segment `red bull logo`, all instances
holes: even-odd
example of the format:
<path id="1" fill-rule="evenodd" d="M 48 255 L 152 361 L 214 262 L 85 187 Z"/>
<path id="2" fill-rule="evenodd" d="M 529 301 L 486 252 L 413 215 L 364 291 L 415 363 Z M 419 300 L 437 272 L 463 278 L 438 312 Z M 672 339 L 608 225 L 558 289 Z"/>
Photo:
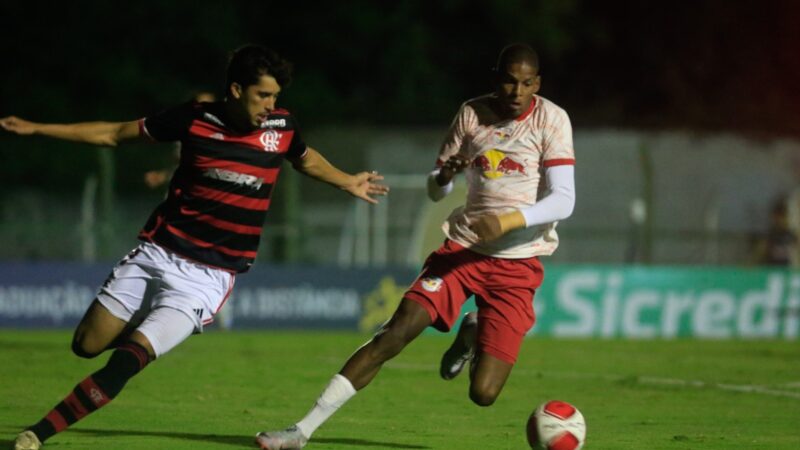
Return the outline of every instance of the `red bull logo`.
<path id="1" fill-rule="evenodd" d="M 474 159 L 471 166 L 482 171 L 483 176 L 487 178 L 494 179 L 510 174 L 527 174 L 523 165 L 509 157 L 503 152 L 497 149 L 492 149 L 485 152 Z"/>

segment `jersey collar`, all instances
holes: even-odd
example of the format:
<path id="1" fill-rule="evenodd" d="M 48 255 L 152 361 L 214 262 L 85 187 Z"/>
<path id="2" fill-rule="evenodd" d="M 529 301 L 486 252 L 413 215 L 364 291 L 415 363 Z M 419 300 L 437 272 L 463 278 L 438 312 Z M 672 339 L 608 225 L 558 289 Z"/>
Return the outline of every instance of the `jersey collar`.
<path id="1" fill-rule="evenodd" d="M 515 119 L 515 121 L 520 122 L 524 120 L 529 116 L 530 116 L 533 111 L 534 110 L 537 103 L 537 97 L 534 95 L 532 98 L 531 104 L 527 110 Z"/>

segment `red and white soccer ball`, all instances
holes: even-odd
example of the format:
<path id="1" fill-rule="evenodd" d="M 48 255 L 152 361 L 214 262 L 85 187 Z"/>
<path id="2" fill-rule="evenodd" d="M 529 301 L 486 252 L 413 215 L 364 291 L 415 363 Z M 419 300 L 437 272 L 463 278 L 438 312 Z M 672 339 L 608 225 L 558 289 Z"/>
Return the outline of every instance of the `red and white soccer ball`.
<path id="1" fill-rule="evenodd" d="M 529 417 L 527 425 L 527 437 L 531 448 L 551 450 L 577 450 L 583 447 L 586 435 L 586 424 L 583 416 L 577 408 L 566 402 L 554 400 L 540 405 Z"/>

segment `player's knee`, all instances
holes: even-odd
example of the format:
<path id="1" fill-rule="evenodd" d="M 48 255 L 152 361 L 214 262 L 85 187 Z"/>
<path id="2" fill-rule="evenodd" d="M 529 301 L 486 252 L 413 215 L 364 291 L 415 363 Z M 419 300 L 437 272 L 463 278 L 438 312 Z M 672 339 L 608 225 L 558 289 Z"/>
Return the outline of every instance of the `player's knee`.
<path id="1" fill-rule="evenodd" d="M 488 385 L 478 386 L 473 384 L 470 388 L 469 396 L 472 401 L 479 406 L 487 407 L 493 404 L 499 395 L 500 389 Z"/>
<path id="2" fill-rule="evenodd" d="M 98 346 L 94 345 L 90 342 L 84 339 L 79 339 L 75 338 L 72 342 L 71 348 L 73 353 L 78 357 L 90 359 L 94 358 L 103 352 L 106 348 L 98 348 Z"/>
<path id="3" fill-rule="evenodd" d="M 374 346 L 373 351 L 375 359 L 385 361 L 392 358 L 401 352 L 404 347 L 406 346 L 407 342 L 402 335 L 394 330 L 389 329 L 383 331 L 376 335 L 373 339 Z"/>

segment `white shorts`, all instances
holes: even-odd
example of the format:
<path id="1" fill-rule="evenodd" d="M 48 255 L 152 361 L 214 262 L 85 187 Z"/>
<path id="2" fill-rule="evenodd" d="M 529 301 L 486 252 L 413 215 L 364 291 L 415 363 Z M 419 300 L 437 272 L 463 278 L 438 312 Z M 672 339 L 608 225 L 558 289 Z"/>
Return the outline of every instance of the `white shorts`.
<path id="1" fill-rule="evenodd" d="M 228 298 L 234 286 L 235 274 L 186 259 L 153 243 L 143 242 L 116 265 L 98 293 L 97 300 L 113 315 L 130 324 L 147 337 L 158 356 L 172 348 L 192 333 L 201 333 L 204 325 L 209 324 Z M 154 314 L 159 308 L 168 308 L 182 313 L 189 320 L 163 319 L 176 316 L 170 314 Z M 170 329 L 169 321 L 174 321 L 174 333 Z"/>

